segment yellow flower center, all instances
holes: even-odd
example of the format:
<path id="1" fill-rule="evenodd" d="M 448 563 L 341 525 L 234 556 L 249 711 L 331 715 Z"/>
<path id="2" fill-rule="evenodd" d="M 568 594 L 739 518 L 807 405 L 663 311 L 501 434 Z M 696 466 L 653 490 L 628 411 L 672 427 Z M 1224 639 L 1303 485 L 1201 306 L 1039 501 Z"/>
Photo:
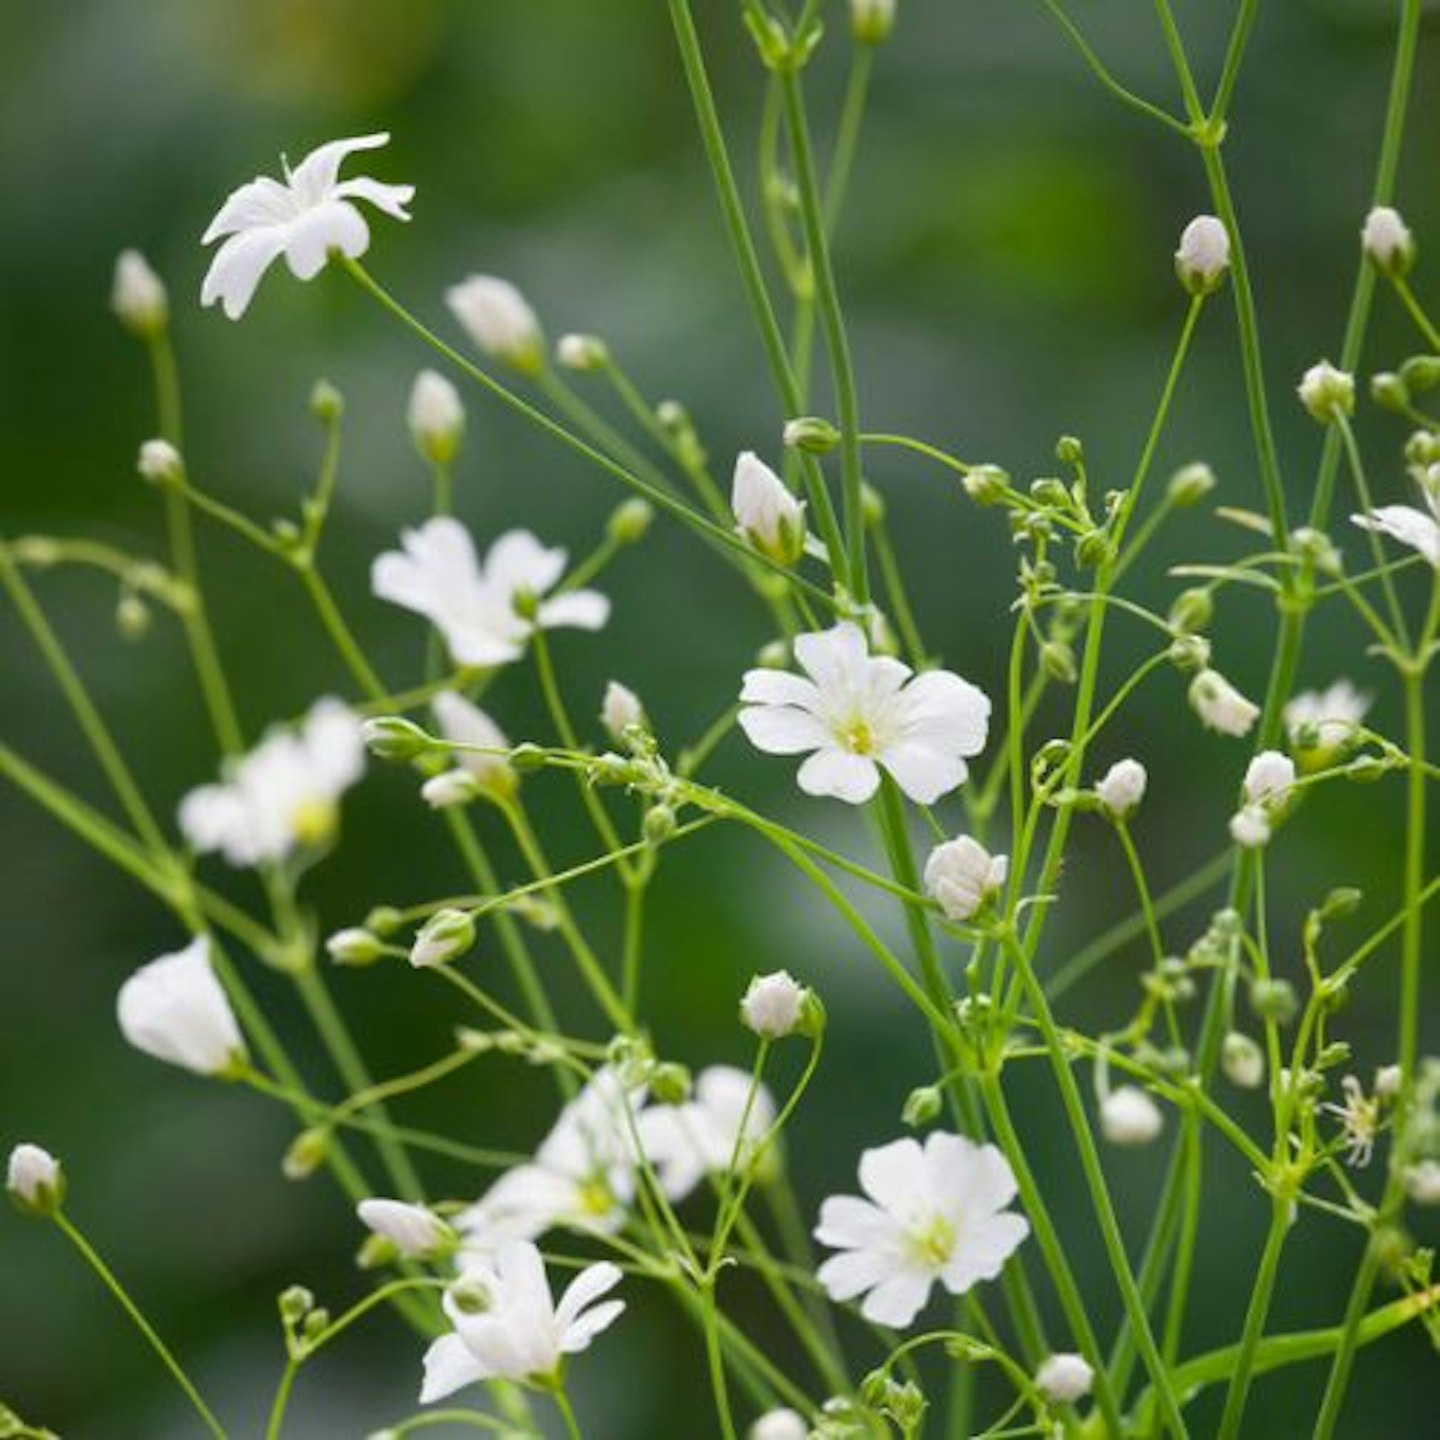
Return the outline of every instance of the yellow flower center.
<path id="1" fill-rule="evenodd" d="M 837 739 L 846 750 L 858 755 L 870 755 L 875 747 L 875 737 L 872 728 L 865 719 L 857 716 L 849 720 L 837 729 Z"/>
<path id="2" fill-rule="evenodd" d="M 941 1270 L 949 1261 L 953 1253 L 957 1237 L 955 1227 L 943 1217 L 934 1217 L 925 1225 L 909 1231 L 906 1237 L 908 1246 L 914 1259 L 928 1269 Z"/>
<path id="3" fill-rule="evenodd" d="M 578 1206 L 583 1215 L 600 1218 L 609 1214 L 614 1207 L 615 1197 L 603 1176 L 595 1175 L 581 1182 L 577 1187 Z"/>
<path id="4" fill-rule="evenodd" d="M 305 847 L 318 847 L 327 843 L 334 835 L 338 820 L 337 806 L 329 800 L 311 798 L 295 806 L 290 818 L 292 832 L 297 843 Z"/>

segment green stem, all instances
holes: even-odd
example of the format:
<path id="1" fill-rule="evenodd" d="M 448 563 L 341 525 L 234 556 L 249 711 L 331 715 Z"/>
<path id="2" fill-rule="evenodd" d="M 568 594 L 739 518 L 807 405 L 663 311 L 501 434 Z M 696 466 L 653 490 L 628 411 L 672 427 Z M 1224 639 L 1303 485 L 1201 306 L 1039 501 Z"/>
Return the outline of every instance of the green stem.
<path id="1" fill-rule="evenodd" d="M 1276 1196 L 1272 1201 L 1271 1222 L 1251 1293 L 1241 1340 L 1238 1348 L 1217 1440 L 1233 1440 L 1238 1434 L 1253 1374 L 1258 1346 L 1263 1334 L 1281 1255 L 1292 1221 L 1290 1203 L 1288 1197 Z"/>
<path id="2" fill-rule="evenodd" d="M 571 1405 L 563 1389 L 558 1387 L 551 1392 L 557 1408 L 566 1427 L 566 1433 L 570 1440 L 582 1440 L 582 1433 Z"/>

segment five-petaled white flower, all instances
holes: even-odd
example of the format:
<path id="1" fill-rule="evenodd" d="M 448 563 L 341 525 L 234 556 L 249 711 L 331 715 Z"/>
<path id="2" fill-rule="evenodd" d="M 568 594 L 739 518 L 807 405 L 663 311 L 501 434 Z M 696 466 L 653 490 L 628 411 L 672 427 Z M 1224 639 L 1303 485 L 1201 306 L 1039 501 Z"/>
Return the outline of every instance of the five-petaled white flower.
<path id="1" fill-rule="evenodd" d="M 622 1271 L 608 1261 L 592 1265 L 578 1273 L 555 1304 L 538 1248 L 528 1241 L 511 1241 L 502 1247 L 491 1262 L 470 1263 L 446 1293 L 443 1306 L 454 1330 L 434 1342 L 425 1355 L 421 1403 L 431 1403 L 479 1381 L 497 1379 L 545 1384 L 554 1382 L 565 1357 L 582 1351 L 625 1310 L 624 1300 L 596 1302 L 622 1281 Z"/>
<path id="2" fill-rule="evenodd" d="M 1404 505 L 1379 506 L 1366 514 L 1351 515 L 1352 522 L 1362 528 L 1384 534 L 1417 551 L 1433 567 L 1440 569 L 1440 466 L 1433 466 L 1419 477 L 1419 486 L 1426 509 Z"/>
<path id="3" fill-rule="evenodd" d="M 204 1075 L 226 1075 L 244 1065 L 248 1053 L 228 998 L 214 971 L 207 938 L 199 936 L 183 950 L 159 958 L 140 968 L 120 987 L 116 1017 L 128 1043 L 154 1057 Z"/>
<path id="4" fill-rule="evenodd" d="M 983 692 L 954 673 L 938 669 L 917 675 L 897 658 L 871 655 L 862 630 L 849 621 L 825 631 L 796 636 L 793 649 L 805 676 L 773 669 L 753 669 L 744 675 L 739 722 L 753 745 L 772 755 L 811 752 L 798 771 L 798 784 L 808 794 L 835 797 L 856 805 L 870 799 L 878 789 L 882 767 L 912 800 L 927 805 L 962 784 L 969 771 L 964 759 L 978 754 L 985 744 L 991 706 Z"/>
<path id="5" fill-rule="evenodd" d="M 232 191 L 202 237 L 203 245 L 228 236 L 213 259 L 202 285 L 202 305 L 220 301 L 228 318 L 238 319 L 246 309 L 265 270 L 283 253 L 293 275 L 302 280 L 314 278 L 334 252 L 353 259 L 367 251 L 370 237 L 368 223 L 354 201 L 363 200 L 399 220 L 411 219 L 405 208 L 414 195 L 414 186 L 384 184 L 366 176 L 338 181 L 339 165 L 353 152 L 378 148 L 389 142 L 388 132 L 328 142 L 311 152 L 292 170 L 286 163 L 284 182 L 262 176 Z"/>
<path id="6" fill-rule="evenodd" d="M 861 1154 L 859 1181 L 869 1200 L 845 1195 L 824 1200 L 815 1238 L 841 1251 L 821 1265 L 817 1277 L 834 1301 L 844 1301 L 866 1292 L 860 1313 L 877 1324 L 906 1327 L 915 1319 L 938 1279 L 951 1294 L 963 1294 L 979 1281 L 994 1279 L 1030 1231 L 1026 1219 L 1005 1209 L 1018 1190 L 1009 1162 L 997 1148 L 944 1132 L 931 1132 L 923 1145 L 909 1137 Z"/>
<path id="7" fill-rule="evenodd" d="M 223 783 L 202 786 L 183 797 L 178 816 L 181 830 L 197 852 L 219 851 L 235 867 L 285 859 L 297 846 L 318 847 L 332 839 L 338 820 L 338 799 L 365 771 L 365 749 L 359 720 L 341 701 L 325 697 L 311 708 L 298 731 L 273 729 L 253 751 L 226 764 Z"/>
<path id="8" fill-rule="evenodd" d="M 569 626 L 590 630 L 601 629 L 609 618 L 609 600 L 593 590 L 574 590 L 543 599 L 562 577 L 567 557 L 564 549 L 547 549 L 527 530 L 512 530 L 493 542 L 482 565 L 468 529 L 451 517 L 435 517 L 414 530 L 402 531 L 402 551 L 385 552 L 374 561 L 371 578 L 374 594 L 428 618 L 440 631 L 456 664 L 490 668 L 517 660 L 535 629 Z"/>

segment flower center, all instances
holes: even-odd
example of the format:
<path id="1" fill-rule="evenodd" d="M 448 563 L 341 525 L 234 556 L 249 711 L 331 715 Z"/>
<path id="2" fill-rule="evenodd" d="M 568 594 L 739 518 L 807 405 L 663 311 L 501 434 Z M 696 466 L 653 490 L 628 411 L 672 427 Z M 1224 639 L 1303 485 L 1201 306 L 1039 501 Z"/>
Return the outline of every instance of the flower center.
<path id="1" fill-rule="evenodd" d="M 601 1218 L 610 1214 L 615 1204 L 615 1197 L 604 1177 L 598 1174 L 580 1182 L 577 1187 L 578 1209 L 583 1216 Z"/>
<path id="2" fill-rule="evenodd" d="M 836 732 L 836 737 L 843 748 L 857 755 L 870 755 L 875 750 L 876 738 L 873 730 L 866 718 L 854 716 L 839 726 Z"/>
<path id="3" fill-rule="evenodd" d="M 325 799 L 311 798 L 300 803 L 291 811 L 290 821 L 292 832 L 296 842 L 305 847 L 315 847 L 325 844 L 333 837 L 338 821 L 337 808 L 333 802 Z"/>
<path id="4" fill-rule="evenodd" d="M 954 1251 L 957 1236 L 955 1226 L 942 1217 L 935 1216 L 926 1223 L 907 1232 L 906 1241 L 912 1257 L 919 1264 L 929 1269 L 940 1271 L 949 1261 Z"/>

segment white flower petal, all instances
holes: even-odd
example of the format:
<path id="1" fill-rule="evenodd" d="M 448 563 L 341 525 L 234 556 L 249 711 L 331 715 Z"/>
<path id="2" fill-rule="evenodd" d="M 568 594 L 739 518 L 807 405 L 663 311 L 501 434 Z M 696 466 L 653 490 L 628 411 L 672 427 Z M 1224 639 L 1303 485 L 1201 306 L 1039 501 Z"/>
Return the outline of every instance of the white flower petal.
<path id="1" fill-rule="evenodd" d="M 1353 523 L 1362 528 L 1382 533 L 1417 551 L 1433 566 L 1440 568 L 1440 522 L 1416 508 L 1402 505 L 1378 507 L 1368 515 L 1356 514 L 1351 516 Z"/>
<path id="2" fill-rule="evenodd" d="M 900 701 L 904 708 L 904 732 L 907 739 L 928 742 L 968 757 L 979 753 L 986 743 L 991 707 L 990 699 L 979 688 L 952 672 L 933 670 L 918 675 L 903 691 Z"/>
<path id="3" fill-rule="evenodd" d="M 542 628 L 571 627 L 592 631 L 602 629 L 609 620 L 611 606 L 608 598 L 594 590 L 578 590 L 559 595 L 543 602 L 538 609 L 537 619 Z"/>
<path id="4" fill-rule="evenodd" d="M 826 1260 L 817 1270 L 817 1279 L 834 1301 L 843 1302 L 879 1284 L 891 1273 L 894 1263 L 893 1257 L 871 1250 L 844 1251 Z"/>
<path id="5" fill-rule="evenodd" d="M 746 672 L 743 678 L 740 701 L 750 704 L 781 706 L 791 706 L 807 710 L 817 710 L 821 701 L 821 693 L 813 681 L 786 671 L 766 668 L 757 668 Z"/>
<path id="6" fill-rule="evenodd" d="M 861 1314 L 874 1323 L 893 1327 L 902 1328 L 911 1324 L 928 1299 L 933 1282 L 930 1275 L 917 1269 L 905 1269 L 888 1277 L 873 1289 L 861 1305 Z"/>
<path id="7" fill-rule="evenodd" d="M 890 1212 L 866 1200 L 852 1196 L 830 1196 L 822 1204 L 819 1224 L 814 1232 L 815 1238 L 825 1245 L 841 1249 L 877 1249 L 890 1246 L 899 1238 L 899 1227 Z"/>
<path id="8" fill-rule="evenodd" d="M 868 647 L 861 629 L 851 622 L 842 622 L 828 630 L 797 635 L 793 645 L 796 660 L 823 691 L 842 683 L 859 667 L 863 666 L 868 657 Z"/>
<path id="9" fill-rule="evenodd" d="M 377 132 L 362 136 L 344 138 L 325 143 L 311 151 L 294 167 L 289 176 L 289 188 L 311 204 L 315 203 L 335 185 L 339 168 L 347 156 L 353 153 L 381 148 L 389 142 L 389 132 Z"/>
<path id="10" fill-rule="evenodd" d="M 626 1308 L 626 1302 L 622 1300 L 606 1301 L 590 1309 L 562 1331 L 559 1346 L 560 1351 L 565 1354 L 579 1353 L 587 1348 L 595 1336 L 610 1326 Z"/>
<path id="11" fill-rule="evenodd" d="M 332 250 L 353 258 L 363 254 L 369 243 L 368 225 L 357 209 L 347 201 L 328 201 L 305 212 L 290 224 L 286 234 L 284 253 L 291 272 L 300 280 L 310 280 L 325 266 Z"/>
<path id="12" fill-rule="evenodd" d="M 607 1262 L 601 1262 L 589 1266 L 578 1274 L 566 1288 L 555 1310 L 555 1318 L 562 1332 L 577 1320 L 582 1310 L 621 1282 L 623 1274 L 617 1265 Z"/>
<path id="13" fill-rule="evenodd" d="M 281 252 L 285 242 L 284 231 L 276 229 L 253 229 L 238 232 L 227 239 L 214 256 L 202 283 L 202 305 L 208 306 L 219 300 L 227 318 L 235 320 L 241 317 L 248 306 L 261 277 Z"/>
<path id="14" fill-rule="evenodd" d="M 268 177 L 258 177 L 253 181 L 240 186 L 230 194 L 202 236 L 202 245 L 219 238 L 239 232 L 286 224 L 295 217 L 296 211 L 295 200 L 286 186 Z"/>
<path id="15" fill-rule="evenodd" d="M 967 763 L 953 755 L 947 754 L 924 743 L 907 741 L 888 747 L 877 756 L 879 762 L 891 775 L 904 793 L 918 804 L 929 805 L 964 782 L 969 773 Z"/>
<path id="16" fill-rule="evenodd" d="M 861 1156 L 858 1170 L 861 1187 L 876 1204 L 893 1213 L 902 1214 L 915 1198 L 926 1193 L 927 1181 L 925 1155 L 918 1140 L 906 1137 L 883 1146 L 865 1150 Z"/>
<path id="17" fill-rule="evenodd" d="M 459 1390 L 487 1378 L 487 1370 L 470 1351 L 458 1335 L 452 1333 L 435 1340 L 424 1355 L 424 1377 L 419 1398 L 421 1404 L 428 1404 L 453 1394 Z"/>
<path id="18" fill-rule="evenodd" d="M 856 805 L 871 799 L 879 787 L 880 777 L 874 762 L 867 757 L 833 749 L 825 749 L 812 754 L 800 767 L 797 777 L 800 788 L 810 795 L 834 797 Z"/>
<path id="19" fill-rule="evenodd" d="M 738 723 L 752 744 L 761 751 L 773 754 L 794 754 L 824 749 L 832 745 L 832 737 L 827 729 L 813 714 L 797 709 L 778 706 L 758 706 L 742 709 L 738 715 Z"/>
<path id="20" fill-rule="evenodd" d="M 356 177 L 332 186 L 331 195 L 334 199 L 363 199 L 393 218 L 408 222 L 411 218 L 406 208 L 413 198 L 416 188 L 410 184 L 398 185 L 383 183 L 368 177 Z"/>
<path id="21" fill-rule="evenodd" d="M 1030 1227 L 1025 1217 L 1006 1211 L 988 1217 L 969 1228 L 942 1273 L 943 1283 L 952 1294 L 962 1294 L 977 1282 L 996 1278 L 1001 1272 L 1008 1258 L 1028 1236 Z"/>
<path id="22" fill-rule="evenodd" d="M 493 543 L 486 557 L 484 569 L 487 582 L 503 593 L 512 595 L 521 590 L 527 590 L 537 596 L 549 591 L 563 575 L 567 557 L 565 549 L 544 547 L 530 531 L 521 529 L 508 532 Z"/>

